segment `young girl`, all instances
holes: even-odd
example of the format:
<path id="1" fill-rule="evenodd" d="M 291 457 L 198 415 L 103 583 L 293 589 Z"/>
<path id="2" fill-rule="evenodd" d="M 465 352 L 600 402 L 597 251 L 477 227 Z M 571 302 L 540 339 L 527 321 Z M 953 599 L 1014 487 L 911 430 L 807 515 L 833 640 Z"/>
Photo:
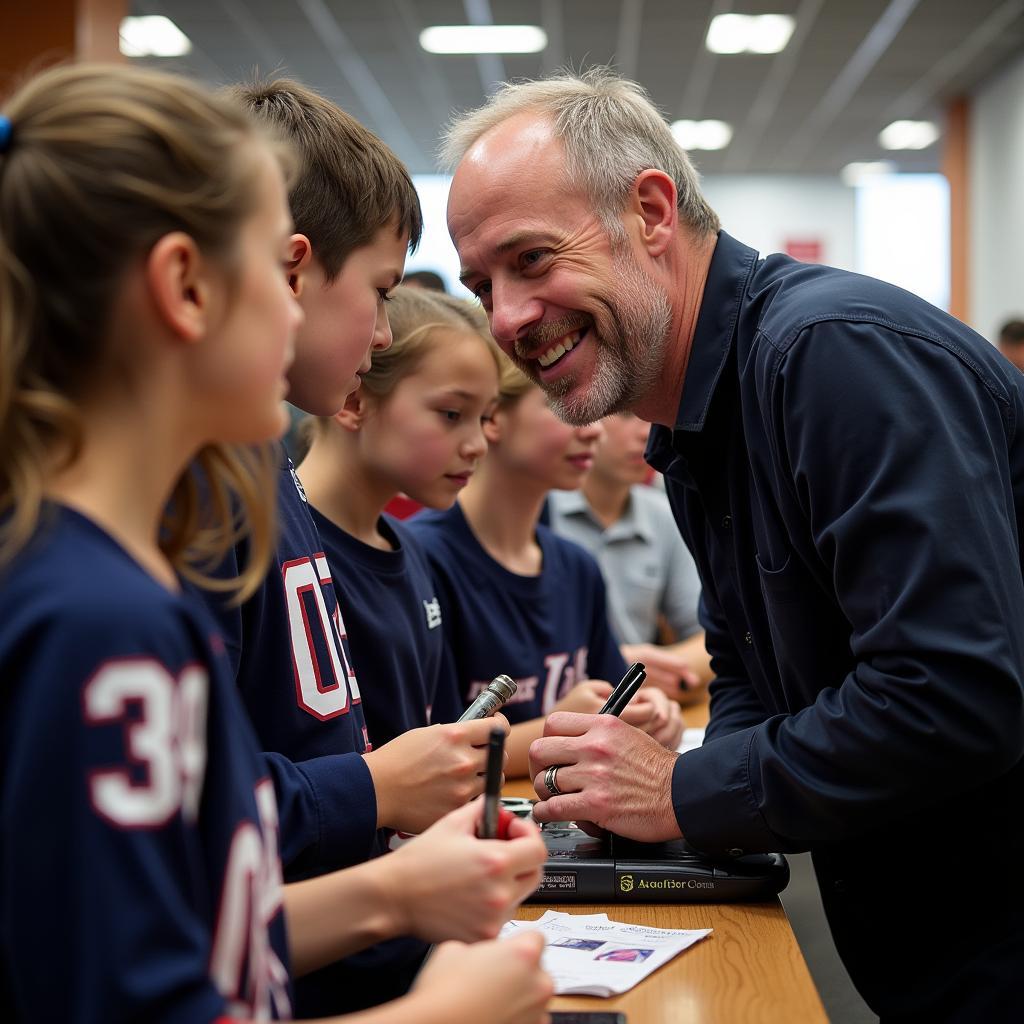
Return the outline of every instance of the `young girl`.
<path id="1" fill-rule="evenodd" d="M 197 580 L 245 532 L 253 558 L 234 587 L 242 597 L 258 586 L 272 542 L 261 457 L 223 447 L 275 438 L 284 428 L 284 377 L 300 317 L 281 268 L 291 227 L 278 153 L 239 110 L 181 79 L 140 69 L 80 66 L 50 71 L 25 86 L 0 113 L 0 672 L 3 706 L 0 745 L 0 1019 L 86 1022 L 260 1020 L 290 1016 L 289 957 L 301 972 L 396 932 L 468 934 L 428 892 L 412 903 L 395 896 L 420 873 L 445 888 L 444 872 L 476 866 L 475 807 L 466 807 L 390 858 L 281 889 L 274 790 L 228 674 L 223 644 L 200 605 L 182 593 L 181 575 Z M 360 1016 L 359 1021 L 479 1020 L 499 1009 L 502 1021 L 542 1019 L 546 985 L 537 972 L 535 942 L 441 951 L 406 1000 Z M 483 999 L 457 991 L 466 969 L 489 978 Z M 496 890 L 480 885 L 462 913 L 479 915 Z M 529 875 L 528 858 L 502 872 L 506 888 Z M 500 845 L 525 851 L 529 835 Z"/>
<path id="2" fill-rule="evenodd" d="M 562 423 L 549 408 L 543 393 L 499 353 L 501 368 L 499 405 L 483 426 L 491 449 L 451 510 L 423 514 L 410 521 L 411 529 L 426 549 L 443 595 L 441 605 L 463 701 L 468 702 L 499 671 L 516 678 L 519 690 L 503 710 L 513 725 L 509 743 L 508 775 L 528 774 L 528 744 L 543 733 L 543 717 L 555 709 L 596 713 L 626 668 L 607 623 L 605 588 L 596 562 L 584 549 L 555 535 L 537 520 L 549 489 L 576 489 L 591 465 L 601 426 L 573 428 Z M 658 690 L 643 689 L 622 717 L 675 746 L 681 732 L 681 717 Z"/>
<path id="3" fill-rule="evenodd" d="M 445 650 L 442 611 L 426 558 L 404 524 L 381 513 L 400 490 L 427 507 L 447 509 L 469 480 L 488 447 L 481 426 L 498 397 L 498 353 L 468 302 L 420 289 L 397 288 L 388 305 L 392 347 L 374 353 L 371 369 L 337 416 L 308 421 L 310 448 L 298 470 L 344 607 L 353 659 L 360 667 L 364 716 L 375 747 L 406 731 L 436 721 L 456 720 L 463 709 Z"/>

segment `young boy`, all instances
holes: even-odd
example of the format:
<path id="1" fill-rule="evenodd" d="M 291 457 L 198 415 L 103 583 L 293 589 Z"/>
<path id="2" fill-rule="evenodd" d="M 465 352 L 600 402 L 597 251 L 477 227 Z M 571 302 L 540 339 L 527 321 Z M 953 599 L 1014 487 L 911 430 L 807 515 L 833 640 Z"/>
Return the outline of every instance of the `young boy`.
<path id="1" fill-rule="evenodd" d="M 282 857 L 288 879 L 296 879 L 360 861 L 383 851 L 382 828 L 416 833 L 481 790 L 485 743 L 493 722 L 432 726 L 411 731 L 374 750 L 366 733 L 359 684 L 323 548 L 292 463 L 283 452 L 276 499 L 280 535 L 270 573 L 258 593 L 239 607 L 214 600 L 243 699 L 268 758 L 280 805 Z M 298 150 L 299 166 L 289 196 L 295 231 L 289 242 L 288 276 L 305 315 L 289 372 L 289 401 L 307 413 L 330 416 L 339 410 L 370 365 L 371 350 L 388 347 L 391 339 L 384 302 L 402 277 L 406 252 L 418 242 L 422 225 L 418 199 L 406 169 L 380 140 L 328 101 L 295 82 L 282 80 L 235 89 L 237 97 L 260 119 L 270 124 Z M 374 1004 L 405 991 L 424 953 L 421 943 L 388 943 L 305 979 L 297 988 L 299 1016 L 320 1016 Z"/>

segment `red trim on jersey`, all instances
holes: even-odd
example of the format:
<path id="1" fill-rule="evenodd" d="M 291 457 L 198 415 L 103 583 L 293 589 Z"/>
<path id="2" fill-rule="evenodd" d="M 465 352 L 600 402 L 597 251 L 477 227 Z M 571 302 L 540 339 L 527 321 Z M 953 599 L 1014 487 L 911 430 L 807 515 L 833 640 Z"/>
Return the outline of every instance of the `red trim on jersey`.
<path id="1" fill-rule="evenodd" d="M 313 708 L 304 698 L 296 650 L 291 638 L 291 616 L 288 586 L 286 580 L 288 570 L 301 565 L 309 565 L 321 587 L 326 583 L 333 583 L 329 573 L 326 581 L 322 578 L 316 562 L 317 558 L 327 559 L 322 551 L 311 557 L 307 556 L 288 560 L 280 564 L 281 581 L 285 591 L 286 610 L 289 621 L 289 639 L 297 705 L 305 712 L 320 721 L 329 721 L 334 718 L 348 714 L 353 700 L 346 679 L 338 678 L 331 664 L 331 673 L 336 681 L 324 687 L 315 645 L 312 636 L 309 616 L 302 595 L 308 592 L 312 593 L 315 583 L 295 588 L 313 671 L 315 685 L 319 693 L 325 694 L 343 690 L 345 694 L 344 706 L 325 715 Z M 324 627 L 321 621 L 325 645 L 335 645 L 335 652 L 343 669 L 347 666 L 347 660 L 340 645 L 332 615 L 328 612 L 328 625 Z"/>

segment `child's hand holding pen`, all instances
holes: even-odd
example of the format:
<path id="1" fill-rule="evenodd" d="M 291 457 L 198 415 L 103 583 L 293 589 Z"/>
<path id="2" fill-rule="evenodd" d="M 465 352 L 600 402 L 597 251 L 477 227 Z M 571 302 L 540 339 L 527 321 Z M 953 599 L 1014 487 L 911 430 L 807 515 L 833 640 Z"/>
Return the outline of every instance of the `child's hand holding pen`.
<path id="1" fill-rule="evenodd" d="M 485 839 L 506 838 L 512 816 L 507 812 L 503 812 L 500 806 L 500 798 L 505 758 L 504 744 L 505 740 L 505 732 L 500 728 L 493 728 L 489 736 L 484 790 L 482 820 L 478 833 L 479 837 Z"/>
<path id="2" fill-rule="evenodd" d="M 495 937 L 519 904 L 537 888 L 547 850 L 534 823 L 508 815 L 503 839 L 496 841 L 476 838 L 482 817 L 484 798 L 479 798 L 442 818 L 432 827 L 381 860 L 390 865 L 392 882 L 384 898 L 391 900 L 402 920 L 401 932 L 432 942 L 453 938 L 469 942 Z"/>

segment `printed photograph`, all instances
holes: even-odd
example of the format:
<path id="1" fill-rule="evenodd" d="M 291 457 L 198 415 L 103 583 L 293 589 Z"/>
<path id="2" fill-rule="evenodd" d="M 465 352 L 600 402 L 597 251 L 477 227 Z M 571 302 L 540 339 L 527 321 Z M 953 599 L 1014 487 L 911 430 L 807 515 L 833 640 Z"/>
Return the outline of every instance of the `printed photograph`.
<path id="1" fill-rule="evenodd" d="M 603 940 L 598 940 L 578 938 L 566 937 L 550 943 L 550 946 L 585 951 L 592 951 L 604 945 Z"/>
<path id="2" fill-rule="evenodd" d="M 654 949 L 632 948 L 620 948 L 610 950 L 597 954 L 593 959 L 614 962 L 631 962 L 629 963 L 641 962 L 649 958 L 653 953 Z"/>

